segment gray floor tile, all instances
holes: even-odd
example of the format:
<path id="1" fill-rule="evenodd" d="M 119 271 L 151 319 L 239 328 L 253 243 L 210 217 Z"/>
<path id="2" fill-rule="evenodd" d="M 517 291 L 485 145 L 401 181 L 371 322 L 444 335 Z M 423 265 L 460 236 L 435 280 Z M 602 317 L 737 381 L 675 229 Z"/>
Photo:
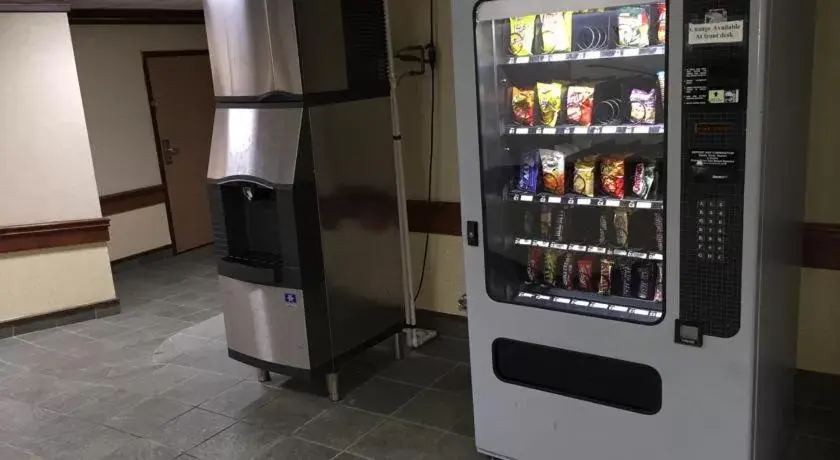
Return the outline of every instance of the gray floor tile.
<path id="1" fill-rule="evenodd" d="M 414 396 L 421 391 L 420 387 L 377 378 L 373 378 L 360 387 L 348 394 L 342 401 L 344 405 L 387 415 L 392 413 Z"/>
<path id="2" fill-rule="evenodd" d="M 42 428 L 60 417 L 58 413 L 29 404 L 7 398 L 0 397 L 0 433 L 30 437 L 37 436 Z"/>
<path id="3" fill-rule="evenodd" d="M 200 407 L 214 412 L 236 418 L 240 418 L 247 415 L 271 402 L 279 396 L 280 390 L 251 381 L 241 381 L 236 385 L 221 393 L 214 398 L 200 405 Z"/>
<path id="4" fill-rule="evenodd" d="M 22 367 L 13 365 L 0 362 L 0 380 L 1 380 L 10 376 L 25 372 L 27 371 Z"/>
<path id="5" fill-rule="evenodd" d="M 180 452 L 147 439 L 136 439 L 103 458 L 102 460 L 172 460 L 178 457 Z"/>
<path id="6" fill-rule="evenodd" d="M 257 460 L 330 460 L 337 456 L 339 452 L 323 446 L 311 443 L 301 439 L 290 437 L 277 444 L 261 455 L 257 457 Z"/>
<path id="7" fill-rule="evenodd" d="M 120 387 L 129 391 L 151 395 L 156 395 L 164 392 L 199 375 L 204 372 L 188 367 L 170 364 L 155 370 L 150 374 L 135 377 L 130 381 L 120 383 Z"/>
<path id="8" fill-rule="evenodd" d="M 55 378 L 27 372 L 8 377 L 0 382 L 0 396 L 8 397 L 20 401 L 32 404 L 37 404 L 63 394 L 82 388 L 82 384 L 65 381 Z"/>
<path id="9" fill-rule="evenodd" d="M 207 348 L 182 354 L 174 359 L 173 363 L 222 374 L 233 377 L 246 378 L 253 376 L 254 372 L 253 368 L 229 358 L 227 352 L 227 346 L 223 343 L 211 342 Z"/>
<path id="10" fill-rule="evenodd" d="M 43 364 L 58 362 L 68 357 L 42 348 L 30 343 L 14 338 L 8 339 L 4 339 L 0 345 L 0 362 L 25 367 L 31 369 Z"/>
<path id="11" fill-rule="evenodd" d="M 169 398 L 157 397 L 151 397 L 141 401 L 136 405 L 112 416 L 104 424 L 137 436 L 149 436 L 160 426 L 189 411 L 192 407 Z"/>
<path id="12" fill-rule="evenodd" d="M 225 430 L 189 451 L 194 457 L 207 460 L 230 459 L 247 459 L 254 458 L 285 438 L 282 434 L 276 431 L 241 422 L 239 422 Z"/>
<path id="13" fill-rule="evenodd" d="M 106 396 L 111 394 L 116 391 L 116 388 L 112 387 L 89 384 L 84 384 L 73 390 L 56 396 L 40 403 L 40 407 L 64 414 L 68 414 L 86 404 L 95 402 Z"/>
<path id="14" fill-rule="evenodd" d="M 181 331 L 163 341 L 158 349 L 156 349 L 153 355 L 153 361 L 160 363 L 171 363 L 182 354 L 198 352 L 212 346 L 209 339 L 188 335 Z"/>
<path id="15" fill-rule="evenodd" d="M 59 328 L 46 331 L 51 333 L 30 342 L 35 344 L 45 349 L 73 356 L 85 355 L 85 347 L 94 340 Z M 20 337 L 22 340 L 29 341 L 26 337 L 32 334 Z"/>
<path id="16" fill-rule="evenodd" d="M 329 400 L 322 397 L 286 390 L 277 391 L 276 398 L 264 406 L 256 409 L 245 415 L 244 420 L 248 422 L 289 434 L 333 406 Z"/>
<path id="17" fill-rule="evenodd" d="M 295 434 L 299 437 L 326 445 L 342 451 L 378 424 L 383 421 L 385 417 L 366 412 L 342 406 L 335 406 L 314 420 L 304 426 Z"/>
<path id="18" fill-rule="evenodd" d="M 32 453 L 28 451 L 11 446 L 6 444 L 0 443 L 0 459 L 7 460 L 43 460 L 43 458 Z"/>
<path id="19" fill-rule="evenodd" d="M 121 334 L 130 330 L 130 328 L 102 319 L 78 323 L 62 327 L 77 334 L 95 339 L 101 339 Z"/>
<path id="20" fill-rule="evenodd" d="M 342 452 L 337 458 L 336 456 L 334 460 L 367 460 L 363 457 L 360 457 L 346 452 Z"/>
<path id="21" fill-rule="evenodd" d="M 472 401 L 470 393 L 459 393 L 430 389 L 426 389 L 394 413 L 393 416 L 405 420 L 446 430 L 450 429 L 461 420 L 469 416 L 472 411 Z"/>
<path id="22" fill-rule="evenodd" d="M 452 434 L 447 434 L 431 447 L 430 452 L 424 454 L 419 457 L 423 460 L 486 460 L 486 457 L 478 453 L 474 439 Z"/>
<path id="23" fill-rule="evenodd" d="M 183 330 L 182 332 L 186 335 L 208 339 L 220 339 L 225 337 L 225 329 L 223 315 L 217 312 L 212 318 Z"/>
<path id="24" fill-rule="evenodd" d="M 228 390 L 242 380 L 235 378 L 222 375 L 208 374 L 201 374 L 187 381 L 177 385 L 164 393 L 163 396 L 169 397 L 187 404 L 197 406 L 217 396 L 224 391 Z"/>
<path id="25" fill-rule="evenodd" d="M 464 363 L 469 363 L 470 358 L 469 353 L 469 344 L 468 340 L 459 339 L 448 337 L 437 337 L 417 350 L 418 353 Z"/>
<path id="26" fill-rule="evenodd" d="M 30 448 L 34 453 L 47 459 L 64 460 L 98 460 L 105 456 L 110 454 L 136 439 L 135 437 L 108 427 L 95 425 L 83 432 L 68 432 L 54 437 L 46 441 L 41 442 Z"/>
<path id="27" fill-rule="evenodd" d="M 408 358 L 403 360 L 394 362 L 377 375 L 381 377 L 387 378 L 421 386 L 429 386 L 450 371 L 456 366 L 455 362 L 443 359 L 412 353 Z"/>
<path id="28" fill-rule="evenodd" d="M 225 416 L 203 410 L 195 408 L 163 425 L 150 436 L 151 439 L 180 451 L 187 451 L 209 439 L 233 424 L 235 420 Z"/>
<path id="29" fill-rule="evenodd" d="M 453 433 L 458 434 L 462 436 L 473 438 L 475 437 L 475 433 L 474 412 L 471 410 L 452 427 L 450 429 Z"/>
<path id="30" fill-rule="evenodd" d="M 420 458 L 429 453 L 429 448 L 443 436 L 443 432 L 436 430 L 394 420 L 390 420 L 380 425 L 362 438 L 355 444 L 346 450 L 350 452 L 378 460 L 412 460 Z"/>
<path id="31" fill-rule="evenodd" d="M 471 378 L 469 365 L 465 364 L 460 364 L 451 371 L 438 380 L 432 387 L 438 389 L 449 391 L 456 391 L 471 392 Z"/>
<path id="32" fill-rule="evenodd" d="M 217 309 L 200 309 L 192 313 L 179 318 L 183 320 L 194 323 L 200 323 L 204 321 L 215 317 L 221 314 Z"/>
<path id="33" fill-rule="evenodd" d="M 111 393 L 106 394 L 92 402 L 85 404 L 70 412 L 71 416 L 99 423 L 107 423 L 114 415 L 130 409 L 148 397 L 142 394 L 134 393 L 123 390 L 117 390 Z"/>
<path id="34" fill-rule="evenodd" d="M 185 291 L 170 295 L 163 298 L 162 301 L 181 306 L 190 305 L 202 298 L 206 293 L 198 291 L 187 290 Z M 187 281 L 185 284 L 185 289 L 191 289 L 197 286 L 193 282 Z"/>

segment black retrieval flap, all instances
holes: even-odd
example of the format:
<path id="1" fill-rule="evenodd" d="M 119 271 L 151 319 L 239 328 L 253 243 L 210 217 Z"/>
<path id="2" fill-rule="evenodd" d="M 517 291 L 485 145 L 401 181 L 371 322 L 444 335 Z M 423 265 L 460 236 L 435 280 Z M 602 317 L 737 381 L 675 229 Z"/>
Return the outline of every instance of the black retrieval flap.
<path id="1" fill-rule="evenodd" d="M 634 412 L 651 415 L 660 411 L 662 402 L 662 382 L 660 374 L 652 367 L 642 364 L 502 338 L 495 340 L 492 344 L 494 373 L 501 381 Z"/>

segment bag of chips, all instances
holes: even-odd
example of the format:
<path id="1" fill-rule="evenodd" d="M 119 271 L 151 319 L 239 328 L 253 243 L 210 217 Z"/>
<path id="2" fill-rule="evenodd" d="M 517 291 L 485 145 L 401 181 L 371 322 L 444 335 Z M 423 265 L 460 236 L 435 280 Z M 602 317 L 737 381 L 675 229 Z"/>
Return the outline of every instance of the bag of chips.
<path id="1" fill-rule="evenodd" d="M 629 214 L 627 210 L 616 210 L 614 214 L 613 221 L 615 232 L 615 245 L 621 248 L 625 248 L 628 246 L 629 226 Z"/>
<path id="2" fill-rule="evenodd" d="M 636 198 L 647 199 L 651 192 L 655 184 L 656 174 L 656 166 L 653 164 L 645 164 L 644 162 L 640 162 L 635 165 L 634 173 L 632 191 Z"/>
<path id="3" fill-rule="evenodd" d="M 563 88 L 563 84 L 558 82 L 548 83 L 538 82 L 536 86 L 537 99 L 540 110 L 540 123 L 546 126 L 554 127 L 557 123 L 560 114 L 562 110 Z"/>
<path id="4" fill-rule="evenodd" d="M 665 44 L 667 39 L 667 6 L 666 2 L 662 2 L 657 5 L 658 14 L 657 35 L 657 40 L 659 44 Z"/>
<path id="5" fill-rule="evenodd" d="M 599 233 L 598 244 L 602 245 L 606 245 L 608 242 L 608 220 L 607 210 L 603 210 L 600 214 L 599 219 Z"/>
<path id="6" fill-rule="evenodd" d="M 559 152 L 552 150 L 540 149 L 539 154 L 541 162 L 543 187 L 546 192 L 558 195 L 565 194 L 565 157 Z"/>
<path id="7" fill-rule="evenodd" d="M 552 209 L 548 206 L 543 206 L 541 210 L 540 217 L 540 228 L 539 237 L 543 240 L 547 241 L 551 239 L 552 229 Z"/>
<path id="8" fill-rule="evenodd" d="M 610 295 L 612 290 L 612 271 L 614 266 L 614 262 L 609 259 L 602 259 L 600 265 L 600 275 L 598 289 L 598 293 L 604 295 Z"/>
<path id="9" fill-rule="evenodd" d="M 575 169 L 573 181 L 573 192 L 590 197 L 594 197 L 595 163 L 595 157 L 588 157 L 580 159 L 575 162 Z"/>
<path id="10" fill-rule="evenodd" d="M 593 102 L 595 88 L 587 86 L 569 86 L 567 93 L 567 103 L 566 107 L 567 113 L 567 121 L 572 124 L 587 126 L 591 124 L 592 120 Z"/>
<path id="11" fill-rule="evenodd" d="M 558 252 L 554 250 L 547 250 L 544 255 L 543 278 L 544 283 L 549 286 L 555 286 L 557 283 L 557 268 Z"/>
<path id="12" fill-rule="evenodd" d="M 578 289 L 582 291 L 591 291 L 592 289 L 593 261 L 588 258 L 582 258 L 577 261 L 578 277 Z"/>
<path id="13" fill-rule="evenodd" d="M 656 245 L 656 249 L 660 252 L 664 252 L 664 245 L 665 241 L 664 230 L 664 217 L 661 211 L 654 214 L 654 224 Z"/>
<path id="14" fill-rule="evenodd" d="M 611 196 L 621 199 L 625 196 L 624 192 L 625 158 L 605 158 L 601 163 L 600 174 L 601 172 L 601 187 L 602 191 Z"/>
<path id="15" fill-rule="evenodd" d="M 513 86 L 512 91 L 512 105 L 514 121 L 519 124 L 530 126 L 534 126 L 535 98 L 535 90 L 524 90 Z"/>
<path id="16" fill-rule="evenodd" d="M 660 302 L 664 300 L 664 264 L 661 262 L 656 262 L 656 279 L 653 300 Z"/>
<path id="17" fill-rule="evenodd" d="M 632 280 L 633 270 L 633 264 L 628 260 L 624 260 L 617 264 L 616 268 L 619 275 L 620 280 L 617 291 L 622 297 L 631 297 L 632 293 L 633 279 Z"/>
<path id="18" fill-rule="evenodd" d="M 532 49 L 535 36 L 536 24 L 535 25 L 536 18 L 535 14 L 527 16 L 510 18 L 510 45 L 512 54 L 516 56 L 528 56 L 532 55 Z"/>
<path id="19" fill-rule="evenodd" d="M 541 15 L 542 25 L 541 29 L 542 49 L 542 53 L 559 53 L 571 51 L 572 43 L 572 12 L 556 12 Z"/>
<path id="20" fill-rule="evenodd" d="M 650 264 L 646 263 L 642 263 L 636 267 L 636 271 L 638 282 L 636 293 L 637 298 L 645 300 L 649 300 L 653 292 L 652 268 Z"/>
<path id="21" fill-rule="evenodd" d="M 632 123 L 651 124 L 655 123 L 656 117 L 656 92 L 654 88 L 649 91 L 645 91 L 640 89 L 632 89 L 629 97 L 630 105 L 630 120 Z"/>
<path id="22" fill-rule="evenodd" d="M 665 71 L 659 71 L 661 72 L 657 72 L 657 76 L 660 88 L 660 93 L 662 97 L 663 106 L 665 103 L 665 96 L 666 92 L 665 85 Z"/>
<path id="23" fill-rule="evenodd" d="M 529 256 L 527 266 L 527 278 L 530 283 L 537 283 L 541 281 L 541 269 L 544 263 L 542 249 L 538 247 L 532 247 L 529 252 Z"/>
<path id="24" fill-rule="evenodd" d="M 561 288 L 568 290 L 574 290 L 574 256 L 570 253 L 566 253 L 563 257 L 563 265 L 561 275 Z"/>
<path id="25" fill-rule="evenodd" d="M 519 179 L 517 185 L 518 190 L 528 193 L 536 193 L 539 170 L 539 164 L 534 152 L 529 152 L 525 154 L 520 170 Z"/>
<path id="26" fill-rule="evenodd" d="M 642 7 L 627 7 L 619 10 L 618 19 L 618 45 L 621 47 L 644 47 L 649 46 L 650 42 L 649 31 L 649 19 L 647 10 Z"/>

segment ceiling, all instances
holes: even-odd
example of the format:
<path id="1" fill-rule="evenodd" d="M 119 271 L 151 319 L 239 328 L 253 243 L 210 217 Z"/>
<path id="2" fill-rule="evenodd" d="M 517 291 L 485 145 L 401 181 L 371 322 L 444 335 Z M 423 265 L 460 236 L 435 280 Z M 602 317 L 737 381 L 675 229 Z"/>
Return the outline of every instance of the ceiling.
<path id="1" fill-rule="evenodd" d="M 71 8 L 101 8 L 158 9 L 187 9 L 194 10 L 202 8 L 202 0 L 70 0 Z"/>

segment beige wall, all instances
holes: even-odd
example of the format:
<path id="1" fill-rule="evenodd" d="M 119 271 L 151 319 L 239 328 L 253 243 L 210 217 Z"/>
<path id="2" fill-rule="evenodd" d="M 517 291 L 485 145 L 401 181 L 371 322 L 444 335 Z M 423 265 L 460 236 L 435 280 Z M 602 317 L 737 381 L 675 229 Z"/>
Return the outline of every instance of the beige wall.
<path id="1" fill-rule="evenodd" d="M 161 184 L 160 174 L 143 68 L 142 51 L 197 50 L 207 48 L 205 29 L 200 25 L 73 25 L 71 29 L 98 186 L 100 196 Z M 112 261 L 171 244 L 164 204 L 113 216 L 110 247 Z"/>
<path id="2" fill-rule="evenodd" d="M 66 15 L 54 13 L 0 13 L 0 135 L 0 226 L 95 218 L 101 216 L 79 85 Z M 109 300 L 115 298 L 107 248 L 102 244 L 6 254 L 0 258 L 0 321 L 6 321 Z"/>
<path id="3" fill-rule="evenodd" d="M 840 40 L 836 33 L 836 24 L 840 17 L 840 2 L 833 0 L 818 0 L 817 22 L 815 34 L 815 56 L 813 82 L 810 143 L 808 163 L 805 222 L 840 223 L 840 207 L 837 203 L 836 172 L 840 170 L 840 140 L 834 127 L 836 106 L 840 103 L 840 87 L 836 84 L 840 76 Z M 800 304 L 798 366 L 806 369 L 840 374 L 840 271 L 802 269 Z"/>
<path id="4" fill-rule="evenodd" d="M 436 0 L 437 24 L 436 41 L 439 51 L 436 81 L 435 150 L 432 174 L 433 180 L 431 200 L 459 202 L 458 165 L 454 121 L 452 61 L 450 48 L 451 32 L 449 13 L 449 0 Z M 397 93 L 403 135 L 407 192 L 409 199 L 426 200 L 427 194 L 431 77 L 425 77 L 404 79 Z M 425 280 L 417 303 L 418 308 L 458 314 L 457 301 L 464 292 L 462 249 L 460 237 L 431 235 Z M 428 1 L 390 0 L 393 48 L 427 43 L 429 39 Z M 411 242 L 415 290 L 421 274 L 425 235 L 412 234 Z M 394 70 L 399 73 L 415 67 L 397 62 Z"/>

